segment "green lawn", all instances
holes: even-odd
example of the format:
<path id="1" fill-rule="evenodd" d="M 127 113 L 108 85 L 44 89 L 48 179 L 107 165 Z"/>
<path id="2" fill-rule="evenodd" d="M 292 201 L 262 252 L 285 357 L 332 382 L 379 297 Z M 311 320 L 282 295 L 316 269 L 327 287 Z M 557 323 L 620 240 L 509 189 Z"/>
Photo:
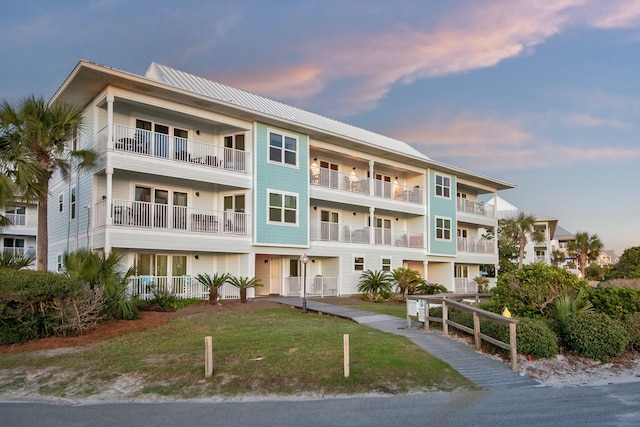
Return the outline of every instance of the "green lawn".
<path id="1" fill-rule="evenodd" d="M 254 302 L 251 310 L 214 311 L 174 320 L 158 328 L 122 336 L 92 345 L 81 351 L 50 356 L 35 353 L 3 355 L 0 359 L 0 377 L 7 379 L 7 370 L 11 370 L 11 380 L 0 382 L 0 392 L 7 392 L 28 385 L 44 394 L 65 397 L 86 397 L 99 394 L 103 388 L 126 378 L 135 378 L 137 396 L 153 394 L 190 398 L 217 396 L 227 397 L 245 394 L 320 394 L 423 391 L 430 390 L 445 391 L 475 387 L 446 364 L 421 350 L 407 339 L 378 331 L 350 321 L 329 316 L 301 315 L 299 310 Z M 213 337 L 214 375 L 206 380 L 204 374 L 204 338 L 207 334 Z M 343 334 L 350 334 L 350 378 L 343 377 Z"/>

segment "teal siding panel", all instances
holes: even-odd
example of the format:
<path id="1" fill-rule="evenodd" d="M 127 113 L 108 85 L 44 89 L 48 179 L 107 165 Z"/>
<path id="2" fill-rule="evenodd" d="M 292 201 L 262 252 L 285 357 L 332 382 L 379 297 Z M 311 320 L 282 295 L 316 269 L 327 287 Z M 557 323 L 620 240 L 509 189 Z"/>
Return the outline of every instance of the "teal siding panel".
<path id="1" fill-rule="evenodd" d="M 431 185 L 429 189 L 430 219 L 429 217 L 430 237 L 430 246 L 432 254 L 445 255 L 456 255 L 457 251 L 456 208 L 456 177 L 448 174 L 440 174 L 450 178 L 450 198 L 445 198 L 436 196 L 435 187 L 435 175 L 440 173 L 434 171 L 430 171 L 430 177 L 429 181 Z M 436 217 L 451 218 L 451 241 L 445 241 L 436 239 Z"/>
<path id="2" fill-rule="evenodd" d="M 257 124 L 256 133 L 255 160 L 256 164 L 255 183 L 254 187 L 256 196 L 255 207 L 256 225 L 255 229 L 256 243 L 279 245 L 308 245 L 308 213 L 309 205 L 308 182 L 308 157 L 309 145 L 307 136 L 280 129 L 269 127 L 263 124 Z M 278 191 L 297 194 L 298 222 L 297 226 L 273 224 L 268 223 L 268 190 Z M 269 147 L 268 136 L 270 130 L 297 137 L 298 143 L 296 167 L 270 163 L 268 159 Z"/>

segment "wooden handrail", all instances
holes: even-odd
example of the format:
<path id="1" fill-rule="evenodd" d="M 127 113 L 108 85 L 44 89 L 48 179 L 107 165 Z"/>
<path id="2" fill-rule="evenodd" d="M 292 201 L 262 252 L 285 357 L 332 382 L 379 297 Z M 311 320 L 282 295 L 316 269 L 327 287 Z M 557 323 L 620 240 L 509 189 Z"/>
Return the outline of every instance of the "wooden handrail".
<path id="1" fill-rule="evenodd" d="M 516 327 L 518 320 L 465 304 L 455 300 L 468 299 L 473 298 L 477 303 L 481 297 L 486 297 L 491 296 L 488 294 L 439 294 L 435 295 L 407 295 L 407 327 L 411 327 L 411 317 L 409 308 L 411 300 L 425 300 L 423 329 L 428 330 L 430 321 L 438 322 L 442 323 L 443 336 L 448 336 L 448 327 L 450 326 L 473 335 L 476 349 L 480 351 L 482 339 L 510 352 L 511 367 L 515 372 L 517 369 L 517 360 Z M 509 327 L 509 342 L 506 343 L 484 334 L 480 330 L 480 316 L 489 320 Z M 450 320 L 448 316 L 448 311 L 449 307 L 472 313 L 473 317 L 473 329 Z M 442 305 L 442 318 L 429 316 L 429 304 L 438 304 Z"/>

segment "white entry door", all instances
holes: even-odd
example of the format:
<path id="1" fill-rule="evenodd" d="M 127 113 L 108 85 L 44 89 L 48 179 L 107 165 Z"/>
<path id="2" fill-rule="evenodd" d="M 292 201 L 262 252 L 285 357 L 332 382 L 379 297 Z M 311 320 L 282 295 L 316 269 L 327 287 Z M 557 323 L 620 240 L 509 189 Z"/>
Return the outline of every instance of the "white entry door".
<path id="1" fill-rule="evenodd" d="M 280 257 L 271 257 L 269 262 L 270 268 L 270 294 L 280 295 L 282 286 L 282 265 Z"/>

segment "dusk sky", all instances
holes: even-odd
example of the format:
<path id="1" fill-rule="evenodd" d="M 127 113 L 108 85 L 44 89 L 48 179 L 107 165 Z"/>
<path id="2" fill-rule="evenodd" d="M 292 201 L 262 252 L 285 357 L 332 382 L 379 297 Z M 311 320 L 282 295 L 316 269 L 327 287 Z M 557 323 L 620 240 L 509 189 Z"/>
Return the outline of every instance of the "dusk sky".
<path id="1" fill-rule="evenodd" d="M 49 98 L 81 58 L 142 76 L 152 60 L 405 141 L 435 160 L 517 185 L 499 195 L 526 212 L 559 218 L 559 224 L 573 234 L 581 230 L 597 236 L 620 256 L 625 248 L 640 244 L 640 0 L 503 0 L 328 1 L 102 0 L 55 1 L 3 0 L 0 13 L 0 99 L 15 102 L 31 94 Z"/>

